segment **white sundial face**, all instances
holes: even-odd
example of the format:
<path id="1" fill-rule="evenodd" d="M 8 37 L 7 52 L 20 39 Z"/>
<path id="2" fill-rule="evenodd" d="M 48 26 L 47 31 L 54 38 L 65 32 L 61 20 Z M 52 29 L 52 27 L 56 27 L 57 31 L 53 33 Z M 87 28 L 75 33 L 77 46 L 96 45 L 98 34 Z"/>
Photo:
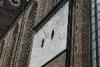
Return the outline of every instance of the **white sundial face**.
<path id="1" fill-rule="evenodd" d="M 29 67 L 42 67 L 42 65 L 43 65 L 49 61 L 60 53 L 66 49 L 67 43 L 67 33 L 68 19 L 68 15 L 69 11 L 68 13 L 69 9 L 68 11 L 69 7 L 69 3 L 66 3 L 51 19 L 50 18 L 48 22 L 47 20 L 47 22 L 34 36 L 33 41 L 33 45 L 31 54 L 31 58 Z"/>
<path id="2" fill-rule="evenodd" d="M 14 6 L 19 6 L 20 5 L 20 1 L 22 0 L 9 0 L 10 3 Z"/>

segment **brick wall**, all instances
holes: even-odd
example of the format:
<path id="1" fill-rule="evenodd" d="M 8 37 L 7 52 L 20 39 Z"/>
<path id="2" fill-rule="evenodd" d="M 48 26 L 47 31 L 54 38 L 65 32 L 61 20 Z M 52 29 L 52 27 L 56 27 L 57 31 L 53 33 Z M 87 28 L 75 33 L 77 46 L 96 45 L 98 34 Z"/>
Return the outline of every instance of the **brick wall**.
<path id="1" fill-rule="evenodd" d="M 66 59 L 66 52 L 63 53 L 59 56 L 54 59 L 44 66 L 42 67 L 67 67 L 65 66 L 66 62 L 65 63 Z"/>
<path id="2" fill-rule="evenodd" d="M 52 1 L 54 0 L 36 0 L 38 4 L 37 10 L 36 14 L 37 12 L 35 21 L 34 26 L 34 27 L 45 17 L 46 17 L 47 14 L 52 10 L 53 6 L 52 7 L 53 2 Z"/>
<path id="3" fill-rule="evenodd" d="M 19 16 L 14 23 L 4 35 L 1 39 L 1 43 L 2 42 L 4 41 L 3 45 L 2 49 L 3 47 L 2 51 L 0 48 L 0 57 L 1 55 L 0 60 L 0 67 L 28 67 L 30 56 L 31 48 L 32 44 L 32 40 L 34 33 L 32 26 L 33 26 L 34 20 L 31 21 L 32 18 L 35 19 L 34 17 L 30 17 L 29 18 L 30 14 L 31 11 L 32 13 L 31 15 L 34 15 L 35 16 L 36 13 L 34 11 L 35 11 L 37 7 L 34 6 L 37 6 L 36 3 L 36 2 L 31 1 L 29 5 L 26 7 L 25 11 L 22 12 Z M 34 9 L 33 13 L 30 9 Z M 35 7 L 33 8 L 31 7 L 33 6 Z"/>
<path id="4" fill-rule="evenodd" d="M 72 24 L 73 22 L 72 27 L 72 45 L 71 50 L 72 48 L 71 53 L 71 67 L 90 67 L 90 52 L 88 51 L 90 51 L 89 47 L 90 49 L 89 42 L 89 25 L 90 19 L 89 12 L 90 14 L 89 9 L 89 0 L 74 0 L 73 3 L 74 3 L 73 6 L 74 4 L 73 11 L 73 17 Z"/>

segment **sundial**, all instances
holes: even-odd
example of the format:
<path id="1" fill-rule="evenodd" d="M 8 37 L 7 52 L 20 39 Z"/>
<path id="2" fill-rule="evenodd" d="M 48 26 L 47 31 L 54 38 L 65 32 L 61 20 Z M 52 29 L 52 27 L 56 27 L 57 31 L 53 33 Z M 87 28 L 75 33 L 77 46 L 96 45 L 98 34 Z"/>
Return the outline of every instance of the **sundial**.
<path id="1" fill-rule="evenodd" d="M 33 43 L 32 53 L 31 54 L 30 67 L 40 67 L 54 57 L 66 49 L 67 43 L 67 34 L 68 18 L 68 4 L 70 3 L 66 3 L 52 18 L 48 21 L 46 23 L 34 36 Z"/>
<path id="2" fill-rule="evenodd" d="M 27 2 L 29 2 L 29 0 L 9 0 L 10 4 L 16 7 L 20 7 L 20 5 L 26 5 Z"/>
<path id="3" fill-rule="evenodd" d="M 19 6 L 20 4 L 20 0 L 9 0 L 10 3 L 14 6 Z"/>

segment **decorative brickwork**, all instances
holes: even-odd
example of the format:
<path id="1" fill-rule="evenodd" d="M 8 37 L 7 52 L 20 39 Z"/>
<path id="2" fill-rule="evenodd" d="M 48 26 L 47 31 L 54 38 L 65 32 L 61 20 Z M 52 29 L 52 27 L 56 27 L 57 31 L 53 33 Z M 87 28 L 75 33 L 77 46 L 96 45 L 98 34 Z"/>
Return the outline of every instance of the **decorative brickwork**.
<path id="1" fill-rule="evenodd" d="M 12 26 L 10 28 L 5 34 L 1 40 L 1 44 L 2 44 L 4 45 L 0 45 L 0 48 L 3 48 L 1 49 L 0 50 L 0 67 L 28 67 L 30 56 L 31 48 L 32 44 L 32 40 L 34 33 L 33 26 L 34 20 L 30 20 L 33 19 L 35 19 L 35 17 L 33 17 L 36 15 L 37 6 L 37 2 L 33 1 L 32 0 L 26 8 L 25 11 L 24 10 L 18 18 L 16 18 L 16 20 Z M 30 16 L 28 15 L 34 15 L 34 16 L 28 17 Z"/>

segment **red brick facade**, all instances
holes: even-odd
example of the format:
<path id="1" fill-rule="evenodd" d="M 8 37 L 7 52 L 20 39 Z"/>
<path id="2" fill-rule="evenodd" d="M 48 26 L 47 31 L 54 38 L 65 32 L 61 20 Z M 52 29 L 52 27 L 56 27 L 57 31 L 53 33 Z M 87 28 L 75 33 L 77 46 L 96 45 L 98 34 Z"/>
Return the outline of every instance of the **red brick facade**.
<path id="1" fill-rule="evenodd" d="M 71 45 L 72 43 L 71 52 L 71 66 L 69 67 L 90 67 L 90 52 L 89 37 L 89 27 L 90 19 L 89 4 L 89 0 L 73 0 L 73 10 L 72 25 L 72 41 Z"/>

